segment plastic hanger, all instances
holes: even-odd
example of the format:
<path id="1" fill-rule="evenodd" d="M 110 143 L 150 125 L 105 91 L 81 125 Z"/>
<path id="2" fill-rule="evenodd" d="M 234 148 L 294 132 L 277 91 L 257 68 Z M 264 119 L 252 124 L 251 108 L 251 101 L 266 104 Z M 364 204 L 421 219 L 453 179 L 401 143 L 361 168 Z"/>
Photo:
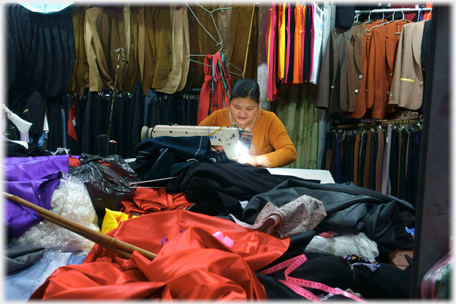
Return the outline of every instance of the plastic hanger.
<path id="1" fill-rule="evenodd" d="M 368 24 L 372 23 L 371 18 L 370 19 L 372 11 L 370 11 L 368 17 L 368 19 L 367 24 Z"/>
<path id="2" fill-rule="evenodd" d="M 354 19 L 355 17 L 354 24 L 355 25 L 356 25 L 360 24 L 359 19 L 358 21 L 359 17 L 359 14 L 355 14 L 355 15 Z"/>
<path id="3" fill-rule="evenodd" d="M 216 46 L 220 46 L 218 52 L 219 50 L 220 53 L 223 48 L 223 42 L 219 31 L 212 14 L 223 9 L 231 9 L 231 7 L 227 8 L 218 8 L 211 11 L 208 10 L 199 4 L 195 2 L 196 4 L 204 10 L 211 15 L 212 20 L 218 35 L 220 41 L 217 41 L 207 30 L 201 23 L 187 2 L 185 2 L 188 8 L 204 31 L 212 38 L 216 44 Z M 206 57 L 206 55 L 198 54 L 190 54 L 187 56 L 187 60 L 188 60 L 201 64 L 211 67 L 210 65 L 204 63 L 197 60 L 192 59 L 189 57 Z M 241 76 L 242 78 L 243 74 L 244 74 L 242 70 L 232 64 L 228 61 L 226 63 L 235 69 L 241 72 L 241 74 L 235 73 L 231 71 L 229 71 L 229 73 L 234 75 Z"/>
<path id="4" fill-rule="evenodd" d="M 377 28 L 384 25 L 388 24 L 394 21 L 394 15 L 396 10 L 394 10 L 392 16 L 393 19 L 389 21 L 386 19 L 384 19 L 384 13 L 381 21 L 384 20 L 384 23 L 383 23 L 376 25 L 369 29 L 366 29 L 366 32 L 371 31 L 375 28 Z M 373 34 L 369 34 L 367 35 L 371 35 Z"/>
<path id="5" fill-rule="evenodd" d="M 407 23 L 411 22 L 409 20 L 405 19 L 405 15 L 403 10 L 401 10 L 402 12 L 402 19 L 396 21 L 396 23 L 403 21 L 406 21 Z M 399 31 L 399 23 L 398 26 L 398 31 L 395 33 L 399 35 L 401 34 L 401 31 Z"/>

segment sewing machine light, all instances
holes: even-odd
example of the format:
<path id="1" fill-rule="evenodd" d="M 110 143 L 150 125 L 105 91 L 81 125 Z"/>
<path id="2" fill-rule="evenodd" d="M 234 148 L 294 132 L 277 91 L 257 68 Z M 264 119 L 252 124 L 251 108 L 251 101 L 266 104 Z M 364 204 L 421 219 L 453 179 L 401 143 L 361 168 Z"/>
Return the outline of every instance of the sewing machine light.
<path id="1" fill-rule="evenodd" d="M 239 140 L 236 146 L 236 155 L 238 156 L 242 154 L 248 154 L 249 151 L 245 145 L 240 141 Z"/>

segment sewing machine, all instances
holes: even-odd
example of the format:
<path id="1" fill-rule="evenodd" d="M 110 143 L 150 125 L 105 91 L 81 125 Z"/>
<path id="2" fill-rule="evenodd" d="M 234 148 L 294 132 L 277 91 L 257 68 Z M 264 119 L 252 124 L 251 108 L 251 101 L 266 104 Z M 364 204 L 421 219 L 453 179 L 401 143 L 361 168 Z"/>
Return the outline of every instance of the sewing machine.
<path id="1" fill-rule="evenodd" d="M 209 136 L 211 141 L 211 146 L 221 146 L 229 159 L 237 159 L 237 156 L 241 153 L 242 149 L 250 149 L 251 133 L 247 130 L 243 130 L 240 128 L 231 126 L 225 127 L 203 126 L 161 125 L 156 125 L 155 127 L 151 128 L 144 126 L 141 132 L 141 140 L 162 136 L 172 136 L 176 137 L 183 136 Z"/>

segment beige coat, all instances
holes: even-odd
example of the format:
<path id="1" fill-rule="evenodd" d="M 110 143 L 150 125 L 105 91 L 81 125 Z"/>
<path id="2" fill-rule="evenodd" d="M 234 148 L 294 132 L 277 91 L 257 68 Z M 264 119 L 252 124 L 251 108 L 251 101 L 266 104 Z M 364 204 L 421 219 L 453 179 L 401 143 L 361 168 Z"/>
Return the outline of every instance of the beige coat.
<path id="1" fill-rule="evenodd" d="M 423 95 L 423 87 L 424 87 L 421 63 L 421 45 L 424 26 L 424 21 L 414 23 L 406 24 L 402 27 L 402 32 L 399 40 L 396 61 L 388 104 L 395 104 L 401 107 L 412 110 L 416 110 L 421 107 Z"/>

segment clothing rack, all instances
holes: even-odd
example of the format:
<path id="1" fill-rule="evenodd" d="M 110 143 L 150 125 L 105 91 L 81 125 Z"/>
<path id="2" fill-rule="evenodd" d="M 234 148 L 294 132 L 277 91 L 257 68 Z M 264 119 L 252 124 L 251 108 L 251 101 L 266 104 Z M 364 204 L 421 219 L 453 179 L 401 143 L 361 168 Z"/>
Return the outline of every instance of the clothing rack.
<path id="1" fill-rule="evenodd" d="M 395 124 L 393 125 L 400 124 L 406 124 L 423 123 L 423 118 L 418 118 L 420 119 L 415 119 L 395 120 L 383 120 L 373 121 L 355 124 L 351 124 L 339 125 L 331 126 L 332 130 L 333 129 L 352 128 L 367 127 L 379 125 L 384 126 L 390 125 Z"/>
<path id="2" fill-rule="evenodd" d="M 383 9 L 363 10 L 355 10 L 355 14 L 360 14 L 379 13 L 384 13 L 405 12 L 424 11 L 432 11 L 432 8 L 393 8 L 389 9 Z"/>

